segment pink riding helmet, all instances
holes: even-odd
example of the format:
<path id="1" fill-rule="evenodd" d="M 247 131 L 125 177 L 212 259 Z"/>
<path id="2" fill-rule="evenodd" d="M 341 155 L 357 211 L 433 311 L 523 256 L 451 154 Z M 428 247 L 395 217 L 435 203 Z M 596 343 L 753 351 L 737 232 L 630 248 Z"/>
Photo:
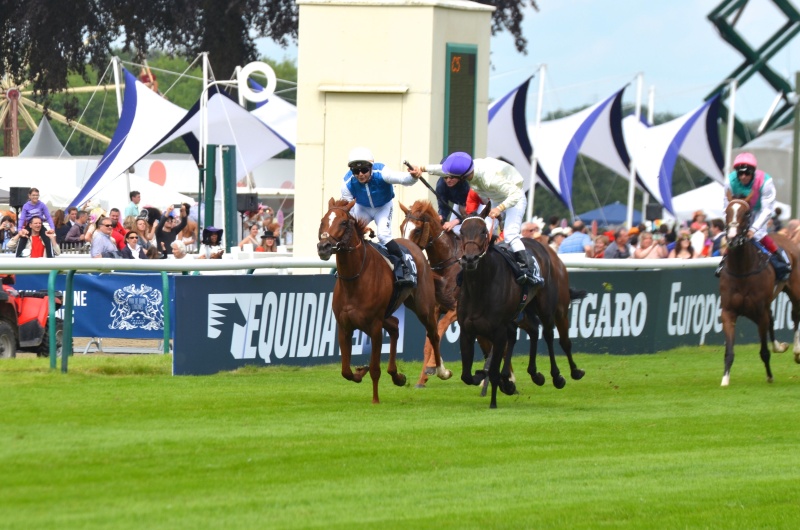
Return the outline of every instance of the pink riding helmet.
<path id="1" fill-rule="evenodd" d="M 733 163 L 734 168 L 745 165 L 755 168 L 757 167 L 757 159 L 752 153 L 744 152 L 737 155 Z"/>

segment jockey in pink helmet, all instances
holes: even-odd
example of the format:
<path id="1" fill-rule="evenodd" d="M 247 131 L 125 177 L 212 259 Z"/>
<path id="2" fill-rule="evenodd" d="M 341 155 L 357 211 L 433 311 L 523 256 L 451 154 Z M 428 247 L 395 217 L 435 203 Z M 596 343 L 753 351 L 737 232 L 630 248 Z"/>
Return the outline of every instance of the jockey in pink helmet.
<path id="1" fill-rule="evenodd" d="M 742 198 L 748 202 L 752 209 L 752 221 L 747 236 L 758 241 L 772 254 L 778 282 L 787 279 L 791 271 L 791 265 L 783 250 L 779 249 L 767 232 L 767 223 L 775 215 L 776 189 L 773 180 L 769 174 L 757 169 L 757 158 L 751 153 L 745 152 L 738 154 L 733 163 L 734 171 L 729 174 L 725 183 L 724 202 L 723 206 L 725 209 L 732 198 Z"/>

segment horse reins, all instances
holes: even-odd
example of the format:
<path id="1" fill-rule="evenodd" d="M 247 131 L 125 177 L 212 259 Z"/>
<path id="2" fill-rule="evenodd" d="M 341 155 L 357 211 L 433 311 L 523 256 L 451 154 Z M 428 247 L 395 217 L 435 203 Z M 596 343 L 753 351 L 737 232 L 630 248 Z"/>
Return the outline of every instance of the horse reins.
<path id="1" fill-rule="evenodd" d="M 431 263 L 431 269 L 435 271 L 443 270 L 455 264 L 459 259 L 454 255 L 451 256 L 440 262 L 435 265 Z M 435 238 L 430 238 L 427 244 L 422 249 L 429 253 L 430 250 L 438 240 L 445 236 L 445 231 L 443 228 Z M 407 214 L 405 218 L 425 224 L 428 231 L 428 235 L 430 235 L 430 228 L 431 220 L 422 218 Z M 451 249 L 451 254 L 453 254 L 453 249 Z"/>
<path id="2" fill-rule="evenodd" d="M 476 215 L 466 217 L 462 223 L 462 232 L 463 228 L 467 221 L 474 220 L 478 220 L 485 225 L 485 219 L 481 217 Z M 463 241 L 463 246 L 465 247 L 468 245 L 474 245 L 480 250 L 481 248 L 477 242 L 471 241 Z M 488 243 L 486 247 L 478 256 L 478 259 L 480 259 L 488 252 L 489 246 Z"/>

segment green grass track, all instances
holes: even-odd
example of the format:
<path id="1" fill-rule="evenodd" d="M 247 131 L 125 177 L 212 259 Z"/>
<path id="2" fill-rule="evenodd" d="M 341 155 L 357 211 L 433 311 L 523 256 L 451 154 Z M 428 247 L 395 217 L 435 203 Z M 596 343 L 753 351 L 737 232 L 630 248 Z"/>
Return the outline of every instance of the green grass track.
<path id="1" fill-rule="evenodd" d="M 101 528 L 105 529 L 252 528 L 508 529 L 529 528 L 800 528 L 800 369 L 790 352 L 773 356 L 774 383 L 768 384 L 755 346 L 738 346 L 730 387 L 721 389 L 722 346 L 676 349 L 662 354 L 630 356 L 576 355 L 577 364 L 588 372 L 582 381 L 569 380 L 564 390 L 535 386 L 525 372 L 526 357 L 516 358 L 518 396 L 498 395 L 498 410 L 489 410 L 489 400 L 459 380 L 460 366 L 449 364 L 455 375 L 450 381 L 431 380 L 426 389 L 413 389 L 421 364 L 399 363 L 412 386 L 394 387 L 384 371 L 380 387 L 381 405 L 372 405 L 370 380 L 358 385 L 343 380 L 336 365 L 311 368 L 266 367 L 203 377 L 172 377 L 169 355 L 76 355 L 70 359 L 70 374 L 49 371 L 49 360 L 24 357 L 0 361 L 0 528 Z M 538 359 L 540 372 L 548 373 L 547 357 Z M 567 377 L 567 360 L 559 357 L 561 367 Z"/>

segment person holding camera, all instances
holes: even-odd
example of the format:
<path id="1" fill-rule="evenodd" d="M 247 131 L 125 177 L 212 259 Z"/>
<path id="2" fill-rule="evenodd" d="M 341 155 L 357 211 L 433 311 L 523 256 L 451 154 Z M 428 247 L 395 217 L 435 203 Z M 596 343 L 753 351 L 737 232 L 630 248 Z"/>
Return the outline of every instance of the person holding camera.
<path id="1" fill-rule="evenodd" d="M 2 248 L 3 250 L 7 249 L 9 243 L 17 231 L 14 221 L 9 215 L 5 215 L 0 222 L 0 241 L 2 244 Z"/>
<path id="2" fill-rule="evenodd" d="M 60 249 L 56 241 L 56 233 L 52 228 L 44 231 L 42 219 L 38 216 L 33 216 L 29 220 L 25 227 L 17 232 L 8 244 L 8 249 L 14 251 L 17 257 L 28 258 L 38 258 L 45 257 L 52 258 L 60 254 Z"/>
<path id="3" fill-rule="evenodd" d="M 185 216 L 180 204 L 173 204 L 168 206 L 157 226 L 155 231 L 157 246 L 162 255 L 167 256 L 172 254 L 172 243 L 186 226 L 188 218 L 188 211 Z"/>

